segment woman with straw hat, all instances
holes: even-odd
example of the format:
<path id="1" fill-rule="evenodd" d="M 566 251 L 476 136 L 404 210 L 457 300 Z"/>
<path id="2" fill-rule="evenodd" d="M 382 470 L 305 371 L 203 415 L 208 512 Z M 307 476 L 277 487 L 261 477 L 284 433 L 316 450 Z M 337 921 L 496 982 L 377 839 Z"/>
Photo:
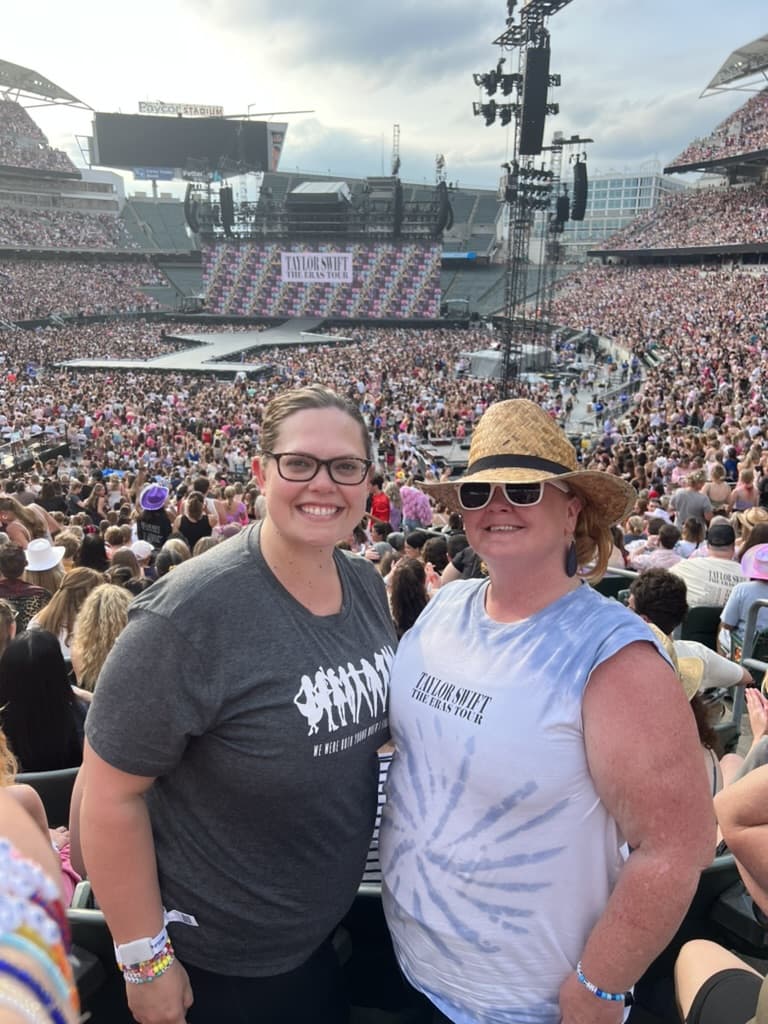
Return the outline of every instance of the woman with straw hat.
<path id="1" fill-rule="evenodd" d="M 384 904 L 399 961 L 408 979 L 452 1022 L 619 1024 L 630 989 L 678 927 L 714 846 L 712 806 L 692 714 L 665 655 L 642 621 L 618 603 L 600 597 L 577 573 L 589 563 L 602 576 L 611 550 L 610 525 L 626 516 L 635 493 L 620 477 L 579 468 L 573 447 L 548 415 L 529 400 L 511 400 L 489 406 L 473 436 L 467 472 L 461 479 L 421 486 L 451 509 L 462 509 L 468 540 L 489 569 L 486 580 L 457 581 L 439 591 L 401 642 L 392 671 L 390 724 L 396 747 L 380 839 Z M 635 851 L 625 862 L 625 842 Z"/>

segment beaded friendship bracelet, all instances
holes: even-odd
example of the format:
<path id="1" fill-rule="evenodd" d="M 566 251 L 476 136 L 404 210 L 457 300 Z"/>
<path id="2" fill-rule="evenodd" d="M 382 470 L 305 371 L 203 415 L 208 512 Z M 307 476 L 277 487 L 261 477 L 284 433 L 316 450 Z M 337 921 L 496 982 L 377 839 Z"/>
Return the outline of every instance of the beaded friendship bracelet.
<path id="1" fill-rule="evenodd" d="M 175 961 L 175 956 L 172 944 L 169 939 L 161 951 L 152 958 L 140 964 L 130 966 L 118 964 L 125 981 L 132 984 L 143 984 L 153 981 L 167 971 Z"/>
<path id="2" fill-rule="evenodd" d="M 66 1019 L 58 1007 L 54 998 L 31 974 L 16 965 L 0 959 L 0 974 L 4 974 L 18 981 L 28 989 L 45 1009 L 50 1019 L 56 1024 L 67 1024 Z"/>
<path id="3" fill-rule="evenodd" d="M 4 1007 L 13 1011 L 17 1014 L 28 1024 L 50 1024 L 50 1017 L 37 1001 L 21 996 L 17 997 L 10 993 L 3 991 L 0 987 L 0 1008 Z"/>
<path id="4" fill-rule="evenodd" d="M 40 947 L 26 937 L 16 934 L 0 936 L 0 950 L 4 947 L 11 949 L 34 960 L 52 982 L 60 1000 L 71 1005 L 74 1010 L 78 1010 L 77 995 L 68 978 L 64 976 L 58 967 L 45 953 Z"/>
<path id="5" fill-rule="evenodd" d="M 576 976 L 579 983 L 595 996 L 602 1000 L 616 1002 L 620 1002 L 626 1006 L 632 1005 L 633 1001 L 633 997 L 631 992 L 619 993 L 611 993 L 603 990 L 587 979 L 584 974 L 581 961 L 579 961 L 576 967 Z"/>

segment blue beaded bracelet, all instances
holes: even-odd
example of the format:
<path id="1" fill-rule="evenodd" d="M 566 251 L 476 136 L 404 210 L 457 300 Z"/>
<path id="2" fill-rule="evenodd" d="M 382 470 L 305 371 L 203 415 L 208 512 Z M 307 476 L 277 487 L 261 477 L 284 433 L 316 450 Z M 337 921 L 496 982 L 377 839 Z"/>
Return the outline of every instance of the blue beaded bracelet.
<path id="1" fill-rule="evenodd" d="M 54 1024 L 67 1024 L 65 1017 L 58 1008 L 54 999 L 50 994 L 32 975 L 8 961 L 0 960 L 0 972 L 10 976 L 28 988 L 44 1007 Z"/>
<path id="2" fill-rule="evenodd" d="M 584 974 L 581 961 L 579 961 L 576 968 L 576 975 L 578 982 L 582 985 L 596 997 L 605 1001 L 620 1002 L 626 1006 L 633 1005 L 633 997 L 631 992 L 619 993 L 615 993 L 605 992 L 593 983 L 588 980 Z"/>

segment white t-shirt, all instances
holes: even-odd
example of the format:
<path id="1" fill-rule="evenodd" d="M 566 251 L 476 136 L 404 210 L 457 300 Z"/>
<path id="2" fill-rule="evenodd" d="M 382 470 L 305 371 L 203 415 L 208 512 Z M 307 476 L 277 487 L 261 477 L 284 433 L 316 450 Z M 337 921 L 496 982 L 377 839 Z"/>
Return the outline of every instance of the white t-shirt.
<path id="1" fill-rule="evenodd" d="M 737 663 L 716 653 L 705 645 L 695 641 L 674 640 L 675 653 L 681 658 L 686 657 L 694 657 L 700 659 L 705 665 L 700 689 L 721 688 L 728 688 L 740 684 L 743 674 L 742 667 Z"/>
<path id="2" fill-rule="evenodd" d="M 688 558 L 674 565 L 670 571 L 684 580 L 687 590 L 687 602 L 689 607 L 710 606 L 721 607 L 725 605 L 735 584 L 745 582 L 739 563 L 731 560 L 708 556 Z"/>
<path id="3" fill-rule="evenodd" d="M 587 763 L 581 714 L 583 694 L 593 669 L 635 640 L 655 641 L 643 619 L 584 585 L 522 622 L 499 623 L 489 618 L 484 607 L 487 580 L 458 581 L 440 590 L 401 642 L 391 674 L 390 728 L 397 749 L 389 775 L 380 842 L 384 907 L 400 965 L 409 980 L 456 1024 L 559 1024 L 558 989 L 579 960 L 587 938 L 606 905 L 624 861 L 623 837 L 596 793 Z"/>

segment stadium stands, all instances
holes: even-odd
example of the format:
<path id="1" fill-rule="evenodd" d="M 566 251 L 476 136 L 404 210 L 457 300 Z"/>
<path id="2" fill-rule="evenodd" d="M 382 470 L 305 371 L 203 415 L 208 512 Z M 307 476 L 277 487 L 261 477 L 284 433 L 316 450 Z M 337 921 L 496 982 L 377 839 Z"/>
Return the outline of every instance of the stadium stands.
<path id="1" fill-rule="evenodd" d="M 719 124 L 709 136 L 693 140 L 670 164 L 670 168 L 706 164 L 768 149 L 768 87 L 752 97 L 736 111 Z"/>
<path id="2" fill-rule="evenodd" d="M 0 166 L 77 174 L 79 173 L 69 158 L 62 151 L 51 148 L 46 137 L 21 105 L 7 98 L 1 98 L 0 103 Z"/>
<path id="3" fill-rule="evenodd" d="M 116 215 L 92 213 L 70 210 L 50 210 L 25 207 L 20 209 L 0 204 L 0 247 L 19 246 L 35 248 L 98 249 L 137 249 L 137 245 L 125 230 L 123 223 Z"/>
<path id="4" fill-rule="evenodd" d="M 628 227 L 605 242 L 603 248 L 609 250 L 657 249 L 733 245 L 768 244 L 768 185 L 745 185 L 729 188 L 724 186 L 700 189 L 692 189 L 668 195 L 657 207 L 633 221 Z"/>
<path id="5" fill-rule="evenodd" d="M 123 215 L 127 232 L 141 248 L 168 252 L 179 251 L 187 252 L 198 247 L 187 231 L 185 220 L 183 204 L 175 199 L 151 199 L 134 197 L 126 203 Z"/>
<path id="6" fill-rule="evenodd" d="M 0 319 L 13 321 L 48 317 L 52 314 L 90 314 L 123 311 L 140 311 L 158 308 L 158 302 L 143 292 L 141 288 L 163 286 L 163 280 L 154 267 L 144 260 L 113 262 L 86 262 L 67 259 L 48 259 L 23 258 L 15 260 L 0 260 Z"/>

